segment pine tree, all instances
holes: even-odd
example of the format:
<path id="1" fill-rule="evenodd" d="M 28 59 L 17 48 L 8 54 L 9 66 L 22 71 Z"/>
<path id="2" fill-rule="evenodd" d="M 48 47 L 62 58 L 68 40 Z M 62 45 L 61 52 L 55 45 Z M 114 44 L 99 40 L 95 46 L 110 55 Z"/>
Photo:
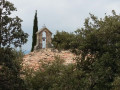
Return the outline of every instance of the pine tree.
<path id="1" fill-rule="evenodd" d="M 32 40 L 32 44 L 31 53 L 34 49 L 35 44 L 36 46 L 37 38 L 36 33 L 38 30 L 38 24 L 37 15 L 37 11 L 36 9 L 35 18 L 34 16 L 34 20 L 33 33 Z"/>

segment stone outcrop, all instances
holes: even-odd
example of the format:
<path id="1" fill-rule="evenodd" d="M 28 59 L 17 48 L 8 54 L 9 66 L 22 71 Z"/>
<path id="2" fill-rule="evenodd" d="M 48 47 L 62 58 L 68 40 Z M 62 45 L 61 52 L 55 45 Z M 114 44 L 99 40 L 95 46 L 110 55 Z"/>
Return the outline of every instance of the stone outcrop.
<path id="1" fill-rule="evenodd" d="M 48 49 L 40 49 L 42 50 L 32 52 L 24 56 L 23 62 L 23 66 L 26 67 L 26 66 L 30 68 L 34 68 L 32 69 L 36 70 L 41 66 L 39 65 L 43 62 L 49 62 L 54 61 L 55 57 L 55 56 L 59 56 L 60 58 L 65 60 L 64 64 L 76 63 L 75 62 L 73 59 L 74 58 L 77 56 L 75 55 L 69 51 L 63 51 L 59 52 L 58 50 Z"/>

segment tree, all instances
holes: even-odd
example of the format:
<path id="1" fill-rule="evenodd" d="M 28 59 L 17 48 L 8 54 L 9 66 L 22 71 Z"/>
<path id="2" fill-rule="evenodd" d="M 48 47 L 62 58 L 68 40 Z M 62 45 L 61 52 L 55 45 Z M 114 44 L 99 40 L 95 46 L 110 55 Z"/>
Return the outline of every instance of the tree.
<path id="1" fill-rule="evenodd" d="M 101 55 L 106 52 L 108 52 L 113 53 L 113 52 L 117 54 L 117 53 L 119 50 L 120 36 L 120 32 L 119 28 L 120 24 L 120 16 L 116 14 L 114 10 L 112 11 L 113 15 L 111 16 L 109 15 L 108 17 L 107 15 L 102 19 L 103 18 L 98 19 L 97 17 L 92 14 L 90 14 L 90 18 L 89 18 L 88 17 L 85 21 L 85 25 L 84 23 L 85 28 L 82 28 L 76 31 L 77 35 L 82 37 L 81 42 L 78 47 L 81 50 L 85 52 L 83 53 L 88 53 L 89 50 L 92 54 L 97 53 L 99 53 Z M 90 20 L 91 18 L 92 22 L 90 22 Z M 93 21 L 95 23 L 92 23 Z"/>
<path id="2" fill-rule="evenodd" d="M 77 72 L 82 72 L 82 74 L 78 74 L 77 77 L 78 78 L 73 80 L 77 80 L 81 87 L 86 90 L 110 90 L 114 88 L 115 90 L 119 89 L 119 85 L 120 77 L 119 79 L 120 69 L 120 15 L 117 15 L 115 11 L 113 9 L 112 14 L 113 15 L 105 15 L 105 17 L 103 18 L 98 18 L 92 14 L 90 14 L 90 18 L 85 19 L 84 28 L 79 29 L 75 31 L 75 39 L 71 40 L 72 46 L 70 46 L 70 49 L 72 49 L 78 53 L 76 54 L 80 54 L 80 57 L 76 58 L 76 66 L 75 70 L 79 71 Z M 64 50 L 64 44 L 66 47 L 65 43 L 67 43 L 67 35 L 62 33 L 57 33 L 55 37 L 54 36 L 53 41 L 58 42 L 54 44 L 56 44 L 56 47 L 59 42 L 59 44 Z M 69 48 L 69 44 L 67 44 L 68 46 Z M 73 77 L 75 76 L 70 76 Z"/>
<path id="3" fill-rule="evenodd" d="M 21 75 L 23 71 L 21 70 L 22 68 L 21 64 L 22 64 L 24 54 L 20 51 L 17 51 L 13 49 L 9 48 L 0 48 L 0 90 L 26 90 L 25 84 L 23 78 L 22 80 Z"/>
<path id="4" fill-rule="evenodd" d="M 38 25 L 37 14 L 37 10 L 34 17 L 34 21 L 33 32 L 32 40 L 32 44 L 31 53 L 34 49 L 34 45 L 35 46 L 37 41 L 37 37 L 36 33 L 38 30 Z"/>
<path id="5" fill-rule="evenodd" d="M 22 20 L 17 16 L 12 18 L 10 15 L 13 13 L 11 12 L 18 10 L 13 6 L 15 5 L 6 0 L 1 0 L 0 3 L 0 47 L 11 47 L 11 45 L 17 47 L 21 47 L 21 45 L 27 42 L 27 39 L 28 35 L 26 32 L 25 34 L 21 27 L 21 24 Z"/>
<path id="6" fill-rule="evenodd" d="M 103 89 L 108 89 L 108 90 L 112 89 L 112 84 L 116 78 L 116 76 L 119 76 L 120 70 L 120 53 L 119 55 L 120 49 L 120 15 L 117 15 L 113 9 L 112 14 L 114 15 L 104 15 L 106 16 L 102 19 L 103 18 L 98 19 L 97 17 L 92 14 L 90 14 L 90 17 L 85 20 L 84 28 L 80 28 L 82 29 L 76 31 L 76 33 L 83 39 L 79 39 L 81 40 L 78 47 L 79 51 L 83 51 L 81 53 L 82 57 L 82 61 L 80 58 L 77 63 L 77 68 L 84 71 L 86 76 L 85 77 L 85 82 L 87 79 L 86 85 L 87 83 L 90 90 Z M 87 55 L 91 56 L 89 57 L 86 59 L 85 59 Z M 90 22 L 90 19 L 91 19 L 92 22 Z"/>
<path id="7" fill-rule="evenodd" d="M 76 77 L 79 75 L 81 75 L 81 78 L 83 73 L 84 72 L 76 71 L 75 69 L 75 65 L 73 64 L 66 65 L 62 63 L 64 63 L 64 59 L 63 61 L 60 57 L 55 57 L 55 61 L 53 62 L 46 63 L 42 63 L 41 67 L 40 65 L 40 70 L 31 73 L 31 70 L 29 70 L 30 72 L 30 74 L 27 74 L 25 78 L 27 86 L 29 86 L 28 90 L 77 90 L 81 89 L 83 90 L 87 90 L 89 89 L 84 89 L 85 86 L 82 86 L 82 77 L 81 80 L 80 80 Z M 34 73 L 34 77 L 33 75 Z"/>
<path id="8" fill-rule="evenodd" d="M 21 67 L 23 56 L 24 55 L 20 52 L 18 52 L 12 48 L 13 46 L 16 47 L 21 47 L 25 42 L 26 44 L 27 40 L 28 34 L 23 31 L 21 27 L 21 23 L 22 21 L 18 16 L 14 17 L 11 17 L 12 12 L 17 10 L 14 6 L 13 4 L 6 0 L 1 0 L 0 3 L 0 90 L 25 90 L 24 83 L 20 76 L 21 74 Z"/>
<path id="9" fill-rule="evenodd" d="M 52 38 L 52 43 L 55 48 L 59 50 L 63 50 L 61 49 L 67 50 L 72 48 L 72 42 L 74 41 L 75 37 L 76 36 L 72 33 L 70 33 L 63 31 L 61 32 L 57 31 L 56 36 L 55 34 L 53 40 Z"/>

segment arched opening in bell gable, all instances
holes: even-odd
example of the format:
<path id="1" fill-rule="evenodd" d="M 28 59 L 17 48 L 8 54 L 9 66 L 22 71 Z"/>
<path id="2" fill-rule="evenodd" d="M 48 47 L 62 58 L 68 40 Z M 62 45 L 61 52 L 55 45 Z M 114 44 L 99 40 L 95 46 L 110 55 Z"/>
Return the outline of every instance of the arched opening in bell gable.
<path id="1" fill-rule="evenodd" d="M 42 48 L 46 48 L 46 32 L 42 32 Z"/>

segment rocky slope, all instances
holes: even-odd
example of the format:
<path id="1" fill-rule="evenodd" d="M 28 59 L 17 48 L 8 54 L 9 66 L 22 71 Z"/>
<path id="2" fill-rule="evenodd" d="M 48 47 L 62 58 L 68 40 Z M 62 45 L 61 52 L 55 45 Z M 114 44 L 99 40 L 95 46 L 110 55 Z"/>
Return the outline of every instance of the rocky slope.
<path id="1" fill-rule="evenodd" d="M 34 68 L 32 69 L 37 70 L 42 62 L 49 62 L 54 61 L 55 57 L 55 56 L 59 56 L 60 58 L 65 60 L 65 63 L 64 64 L 74 63 L 76 62 L 72 59 L 76 57 L 74 54 L 69 51 L 64 51 L 58 52 L 60 51 L 53 49 L 55 50 L 51 49 L 40 49 L 42 50 L 32 52 L 24 56 L 23 61 L 23 66 L 26 67 L 26 66 L 30 68 Z"/>

